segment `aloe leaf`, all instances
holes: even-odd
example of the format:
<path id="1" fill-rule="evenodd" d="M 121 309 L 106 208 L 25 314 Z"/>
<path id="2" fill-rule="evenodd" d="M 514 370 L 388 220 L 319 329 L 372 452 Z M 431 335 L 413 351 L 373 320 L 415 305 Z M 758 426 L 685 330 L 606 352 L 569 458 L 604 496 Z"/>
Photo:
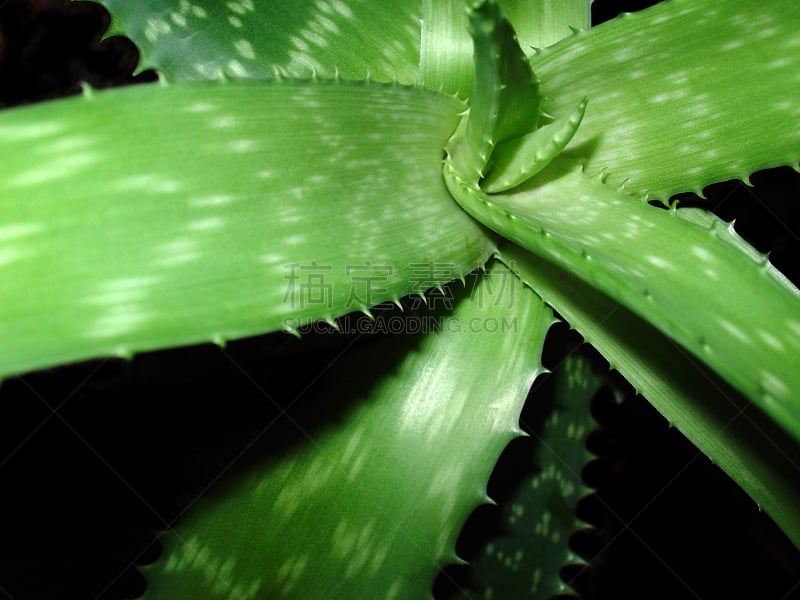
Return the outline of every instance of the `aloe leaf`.
<path id="1" fill-rule="evenodd" d="M 441 87 L 446 91 L 459 94 L 462 98 L 471 95 L 474 79 L 473 44 L 468 32 L 468 21 L 464 0 L 422 0 L 423 11 L 420 56 L 420 80 L 427 88 L 434 89 Z"/>
<path id="2" fill-rule="evenodd" d="M 459 180 L 451 167 L 446 166 L 446 180 L 452 193 L 467 211 L 497 232 L 586 281 L 636 313 L 696 355 L 796 437 L 800 439 L 800 371 L 792 366 L 800 350 L 800 293 L 760 255 L 737 236 L 732 227 L 700 209 L 660 210 L 631 198 L 597 178 L 584 175 L 579 164 L 559 156 L 540 176 L 508 193 L 488 196 Z"/>
<path id="3" fill-rule="evenodd" d="M 383 0 L 379 3 L 362 0 L 294 0 L 290 3 L 240 0 L 222 3 L 212 0 L 144 0 L 134 3 L 117 0 L 97 0 L 108 8 L 113 18 L 110 33 L 129 36 L 142 51 L 142 68 L 155 68 L 169 80 L 217 79 L 222 72 L 231 77 L 270 78 L 277 72 L 292 76 L 307 77 L 313 74 L 331 78 L 337 73 L 346 78 L 360 80 L 369 75 L 372 79 L 412 84 L 422 79 L 430 89 L 469 94 L 472 88 L 472 44 L 468 34 L 463 0 Z M 525 50 L 548 45 L 569 34 L 569 26 L 588 27 L 590 5 L 584 0 L 565 0 L 555 3 L 545 0 L 502 0 L 501 5 L 511 16 Z"/>
<path id="4" fill-rule="evenodd" d="M 575 328 L 642 394 L 701 451 L 738 483 L 777 523 L 796 546 L 800 548 L 800 462 L 800 445 L 752 405 L 663 334 L 614 300 L 554 265 L 508 242 L 501 244 L 499 257 Z"/>
<path id="5" fill-rule="evenodd" d="M 493 153 L 491 168 L 480 187 L 490 194 L 509 190 L 528 180 L 543 169 L 557 156 L 563 151 L 578 129 L 586 108 L 588 100 L 584 99 L 569 113 L 542 127 L 526 135 L 499 144 Z"/>
<path id="6" fill-rule="evenodd" d="M 459 101 L 423 90 L 383 84 L 277 83 L 215 83 L 130 88 L 5 111 L 0 116 L 0 281 L 0 376 L 86 358 L 244 336 L 280 329 L 292 330 L 313 319 L 328 319 L 421 290 L 417 275 L 426 264 L 444 265 L 426 278 L 424 289 L 458 278 L 487 260 L 494 243 L 451 199 L 441 179 L 441 152 L 463 106 Z"/>
<path id="7" fill-rule="evenodd" d="M 447 91 L 465 97 L 471 95 L 474 82 L 473 43 L 468 31 L 468 20 L 463 0 L 422 0 L 423 12 L 420 59 L 420 80 L 431 89 L 442 87 Z M 569 35 L 572 28 L 588 28 L 590 19 L 590 3 L 585 0 L 560 0 L 556 3 L 549 0 L 499 0 L 499 5 L 513 27 L 522 50 L 528 55 L 532 55 L 535 48 L 548 46 Z"/>
<path id="8" fill-rule="evenodd" d="M 361 80 L 369 76 L 377 80 L 414 83 L 417 77 L 420 41 L 420 4 L 404 0 L 383 0 L 379 3 L 363 0 L 294 0 L 290 2 L 269 2 L 254 0 L 144 0 L 134 3 L 123 0 L 101 0 L 114 17 L 110 33 L 127 35 L 140 47 L 142 68 L 155 68 L 170 81 L 216 79 L 222 73 L 235 78 L 272 78 L 278 73 L 298 77 L 320 76 L 331 77 L 338 73 L 342 78 Z"/>
<path id="9" fill-rule="evenodd" d="M 556 2 L 549 0 L 505 0 L 501 2 L 504 12 L 515 29 L 520 46 L 527 56 L 531 56 L 536 48 L 544 48 L 553 44 L 570 35 L 574 29 L 586 29 L 590 27 L 591 5 L 590 0 L 560 0 Z"/>
<path id="10" fill-rule="evenodd" d="M 471 3 L 469 10 L 470 32 L 474 41 L 475 85 L 468 114 L 448 145 L 449 160 L 462 178 L 475 186 L 483 176 L 493 150 L 498 143 L 525 135 L 536 127 L 541 114 L 539 105 L 538 82 L 516 40 L 513 29 L 496 2 L 485 0 Z"/>
<path id="11" fill-rule="evenodd" d="M 672 0 L 580 33 L 533 57 L 532 65 L 542 82 L 542 93 L 549 99 L 544 108 L 550 114 L 562 114 L 584 97 L 590 98 L 585 119 L 571 147 L 574 156 L 588 159 L 589 173 L 604 171 L 613 185 L 625 183 L 626 190 L 663 200 L 680 191 L 699 191 L 710 183 L 737 178 L 745 179 L 757 169 L 785 165 L 796 167 L 800 161 L 800 129 L 796 125 L 800 108 L 800 14 L 796 0 L 769 0 L 761 2 L 746 0 Z"/>
<path id="12" fill-rule="evenodd" d="M 501 450 L 518 432 L 519 413 L 533 378 L 542 370 L 539 361 L 544 336 L 553 319 L 552 314 L 509 270 L 496 268 L 468 294 L 459 294 L 453 313 L 440 313 L 442 325 L 436 332 L 418 336 L 388 336 L 377 346 L 367 345 L 343 357 L 292 407 L 290 428 L 300 439 L 280 458 L 253 460 L 221 488 L 202 498 L 173 533 L 166 536 L 164 557 L 146 572 L 149 583 L 146 598 L 420 598 L 429 597 L 434 575 L 444 562 L 455 560 L 454 543 L 463 521 L 479 502 L 485 501 L 485 483 Z M 331 428 L 323 430 L 310 441 L 294 427 L 306 428 L 303 415 L 313 415 L 318 402 L 328 403 L 369 374 L 372 383 Z M 504 322 L 510 327 L 492 329 Z"/>
<path id="13" fill-rule="evenodd" d="M 569 536 L 586 525 L 576 517 L 575 511 L 578 500 L 592 491 L 581 482 L 581 470 L 592 457 L 585 447 L 586 436 L 595 426 L 590 410 L 590 401 L 604 382 L 594 373 L 588 360 L 580 354 L 572 354 L 551 376 L 550 411 L 543 423 L 533 434 L 536 443 L 532 463 L 537 472 L 523 480 L 504 504 L 500 535 L 490 540 L 484 550 L 472 563 L 470 589 L 463 597 L 549 599 L 566 591 L 566 586 L 559 573 L 565 565 L 579 565 L 584 562 L 569 549 Z M 539 388 L 535 401 L 541 402 L 543 389 Z M 474 590 L 480 596 L 472 596 Z"/>

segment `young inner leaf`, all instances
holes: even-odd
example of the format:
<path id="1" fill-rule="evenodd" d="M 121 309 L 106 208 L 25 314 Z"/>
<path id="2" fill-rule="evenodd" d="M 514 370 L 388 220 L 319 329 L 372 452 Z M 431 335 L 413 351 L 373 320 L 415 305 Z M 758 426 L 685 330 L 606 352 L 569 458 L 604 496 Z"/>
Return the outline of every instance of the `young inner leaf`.
<path id="1" fill-rule="evenodd" d="M 503 15 L 499 5 L 494 1 L 484 0 L 473 4 L 469 11 L 470 29 L 475 49 L 475 85 L 471 107 L 466 120 L 451 139 L 447 149 L 452 162 L 460 176 L 471 184 L 476 186 L 484 174 L 494 148 L 502 142 L 523 136 L 535 129 L 539 120 L 541 99 L 538 92 L 538 82 L 517 42 L 513 28 Z"/>
<path id="2" fill-rule="evenodd" d="M 555 157 L 559 155 L 571 140 L 580 126 L 587 104 L 585 97 L 570 113 L 541 128 L 521 137 L 503 143 L 497 146 L 492 156 L 492 167 L 481 186 L 487 193 L 499 193 L 513 188 L 526 181 L 546 167 Z"/>

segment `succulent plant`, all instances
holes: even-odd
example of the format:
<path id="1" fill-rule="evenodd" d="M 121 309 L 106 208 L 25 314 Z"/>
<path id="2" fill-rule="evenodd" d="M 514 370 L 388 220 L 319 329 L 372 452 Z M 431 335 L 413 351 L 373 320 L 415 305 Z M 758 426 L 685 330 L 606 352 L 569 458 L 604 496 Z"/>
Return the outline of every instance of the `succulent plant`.
<path id="1" fill-rule="evenodd" d="M 158 83 L 101 91 L 86 85 L 78 96 L 0 112 L 0 378 L 80 361 L 211 342 L 223 348 L 229 341 L 281 330 L 302 339 L 286 345 L 302 357 L 309 338 L 325 348 L 325 364 L 286 384 L 279 397 L 231 353 L 225 353 L 276 411 L 240 441 L 223 445 L 219 471 L 164 538 L 164 556 L 146 568 L 147 598 L 418 598 L 427 596 L 441 566 L 456 561 L 455 540 L 470 512 L 488 498 L 485 486 L 501 450 L 521 432 L 518 415 L 541 366 L 546 333 L 559 318 L 567 322 L 693 443 L 724 470 L 800 545 L 798 470 L 800 427 L 800 307 L 797 288 L 727 222 L 678 195 L 775 167 L 799 168 L 800 9 L 794 0 L 671 0 L 589 30 L 590 2 L 533 0 L 318 0 L 312 1 L 102 0 L 113 18 L 110 33 L 128 35 L 141 50 L 141 66 L 157 71 Z M 578 526 L 573 505 L 585 491 L 579 475 L 590 417 L 586 404 L 604 380 L 577 358 L 568 358 L 557 380 L 554 403 L 540 433 L 541 472 L 531 479 L 509 519 L 523 529 L 513 551 L 498 540 L 476 562 L 473 582 L 485 596 L 546 598 L 565 591 L 559 568 L 581 562 L 566 541 Z"/>

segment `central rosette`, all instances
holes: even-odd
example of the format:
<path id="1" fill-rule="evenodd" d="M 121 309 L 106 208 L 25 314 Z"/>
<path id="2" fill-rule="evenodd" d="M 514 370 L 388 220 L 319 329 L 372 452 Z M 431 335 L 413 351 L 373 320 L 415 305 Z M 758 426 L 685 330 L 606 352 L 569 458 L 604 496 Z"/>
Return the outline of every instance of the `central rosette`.
<path id="1" fill-rule="evenodd" d="M 487 202 L 486 194 L 497 194 L 517 187 L 543 169 L 565 148 L 576 132 L 584 115 L 587 100 L 583 100 L 568 114 L 555 119 L 543 114 L 538 80 L 519 45 L 514 31 L 496 3 L 481 0 L 470 4 L 469 10 L 470 31 L 474 44 L 475 83 L 470 110 L 465 113 L 459 126 L 447 145 L 444 172 L 448 188 L 462 207 L 481 221 L 486 221 L 472 206 L 477 198 Z"/>

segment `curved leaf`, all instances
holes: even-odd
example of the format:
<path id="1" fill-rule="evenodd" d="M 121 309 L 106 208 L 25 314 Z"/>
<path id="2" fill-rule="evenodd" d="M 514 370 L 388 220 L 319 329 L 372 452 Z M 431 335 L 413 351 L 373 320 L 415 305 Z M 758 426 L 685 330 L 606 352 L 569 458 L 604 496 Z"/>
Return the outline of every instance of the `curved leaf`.
<path id="1" fill-rule="evenodd" d="M 446 91 L 466 97 L 472 93 L 474 82 L 473 43 L 468 33 L 468 21 L 463 0 L 422 0 L 423 14 L 420 60 L 420 80 L 431 89 L 438 89 L 441 85 Z M 585 0 L 560 0 L 556 3 L 549 0 L 499 0 L 498 3 L 514 29 L 519 45 L 527 55 L 533 54 L 534 47 L 541 48 L 552 44 L 570 34 L 570 28 L 588 28 L 590 19 L 590 4 Z"/>
<path id="2" fill-rule="evenodd" d="M 143 68 L 155 68 L 170 81 L 217 79 L 221 73 L 238 78 L 273 78 L 278 73 L 295 77 L 334 77 L 337 73 L 345 79 L 363 80 L 369 75 L 376 80 L 414 83 L 417 77 L 420 42 L 420 4 L 404 0 L 383 0 L 379 3 L 368 0 L 294 0 L 290 2 L 269 2 L 254 0 L 234 0 L 227 2 L 212 0 L 144 0 L 133 3 L 122 0 L 101 0 L 113 16 L 111 33 L 129 36 L 140 48 Z"/>
<path id="3" fill-rule="evenodd" d="M 800 14 L 796 0 L 770 0 L 759 2 L 747 0 L 672 0 L 577 34 L 532 58 L 532 65 L 542 82 L 542 93 L 549 99 L 544 109 L 551 114 L 563 114 L 584 97 L 590 99 L 585 117 L 569 153 L 588 160 L 589 173 L 606 172 L 612 185 L 624 184 L 627 191 L 663 200 L 680 191 L 699 191 L 710 183 L 736 178 L 745 179 L 757 169 L 785 165 L 796 167 L 800 161 L 800 129 L 796 125 L 800 111 Z"/>
<path id="4" fill-rule="evenodd" d="M 590 0 L 560 0 L 556 2 L 549 0 L 502 0 L 500 4 L 516 32 L 519 44 L 527 56 L 531 56 L 536 48 L 545 48 L 568 36 L 575 29 L 586 29 L 590 28 L 591 4 Z"/>
<path id="5" fill-rule="evenodd" d="M 501 246 L 499 255 L 517 274 L 574 327 L 671 423 L 750 495 L 759 506 L 769 514 L 800 549 L 800 490 L 796 484 L 800 479 L 800 445 L 759 411 L 655 328 L 616 302 L 575 277 L 513 244 L 505 242 Z"/>
<path id="6" fill-rule="evenodd" d="M 271 78 L 277 73 L 298 77 L 341 75 L 345 78 L 359 80 L 366 78 L 410 84 L 422 81 L 430 89 L 470 95 L 473 81 L 472 48 L 463 0 L 383 0 L 379 3 L 364 0 L 293 0 L 289 4 L 273 1 L 236 0 L 224 3 L 208 0 L 144 0 L 132 4 L 123 0 L 98 0 L 110 10 L 113 19 L 110 33 L 129 36 L 142 51 L 142 68 L 155 68 L 169 80 L 217 79 L 222 72 L 232 77 Z M 569 33 L 569 27 L 589 27 L 589 3 L 585 0 L 503 0 L 499 2 L 511 19 L 525 51 L 551 44 Z"/>
<path id="7" fill-rule="evenodd" d="M 583 175 L 580 164 L 560 157 L 536 178 L 508 193 L 488 197 L 461 180 L 448 164 L 446 174 L 449 189 L 466 210 L 499 233 L 593 285 L 640 316 L 692 352 L 795 436 L 800 439 L 800 372 L 794 364 L 800 354 L 800 292 L 718 218 L 697 209 L 664 211 L 629 197 L 595 177 Z"/>
<path id="8" fill-rule="evenodd" d="M 455 560 L 454 543 L 461 525 L 475 505 L 485 500 L 485 483 L 503 446 L 519 432 L 518 417 L 529 387 L 537 373 L 544 336 L 553 320 L 552 313 L 502 265 L 477 284 L 469 297 L 460 293 L 453 313 L 439 313 L 442 326 L 436 332 L 414 337 L 389 336 L 376 347 L 364 347 L 343 358 L 292 409 L 293 424 L 304 428 L 303 413 L 315 412 L 315 402 L 326 402 L 353 388 L 353 378 L 363 379 L 365 373 L 381 374 L 341 420 L 312 440 L 304 436 L 281 459 L 251 461 L 249 468 L 221 489 L 206 496 L 166 540 L 165 556 L 148 571 L 147 599 L 200 598 L 429 598 L 434 576 L 444 562 Z"/>
<path id="9" fill-rule="evenodd" d="M 441 152 L 463 106 L 456 100 L 420 89 L 378 84 L 278 83 L 185 84 L 158 88 L 142 86 L 5 111 L 0 116 L 0 276 L 0 376 L 85 358 L 244 336 L 280 329 L 294 330 L 310 320 L 332 318 L 458 278 L 486 261 L 494 243 L 451 199 L 441 179 Z"/>
<path id="10" fill-rule="evenodd" d="M 585 110 L 587 102 L 583 100 L 571 112 L 536 130 L 521 137 L 509 140 L 497 146 L 492 156 L 493 166 L 481 184 L 481 188 L 491 194 L 509 190 L 525 182 L 547 166 L 555 157 L 559 155 L 571 140 L 579 126 Z"/>
<path id="11" fill-rule="evenodd" d="M 483 177 L 493 151 L 498 143 L 528 134 L 537 126 L 541 113 L 537 78 L 530 68 L 518 44 L 511 26 L 496 2 L 476 1 L 469 11 L 470 33 L 474 41 L 475 53 L 475 84 L 469 111 L 448 144 L 447 150 L 449 161 L 464 179 L 473 185 Z"/>
<path id="12" fill-rule="evenodd" d="M 470 590 L 465 590 L 464 597 L 531 599 L 548 600 L 567 591 L 560 573 L 564 566 L 585 564 L 569 547 L 569 535 L 586 526 L 575 514 L 577 502 L 591 491 L 581 480 L 582 469 L 592 457 L 585 446 L 586 437 L 595 425 L 590 410 L 590 401 L 605 382 L 591 371 L 591 364 L 581 354 L 571 354 L 552 375 L 552 391 L 547 399 L 551 404 L 543 422 L 534 432 L 535 450 L 531 457 L 536 473 L 523 480 L 504 504 L 501 527 L 502 533 L 488 542 L 482 553 L 472 562 Z M 539 388 L 532 402 L 541 402 L 543 389 Z M 472 595 L 474 589 L 480 596 Z"/>
<path id="13" fill-rule="evenodd" d="M 434 89 L 442 87 L 445 91 L 458 94 L 462 97 L 468 97 L 472 92 L 474 77 L 473 43 L 468 31 L 468 20 L 464 0 L 422 0 L 423 11 L 420 53 L 420 80 L 427 88 Z"/>

